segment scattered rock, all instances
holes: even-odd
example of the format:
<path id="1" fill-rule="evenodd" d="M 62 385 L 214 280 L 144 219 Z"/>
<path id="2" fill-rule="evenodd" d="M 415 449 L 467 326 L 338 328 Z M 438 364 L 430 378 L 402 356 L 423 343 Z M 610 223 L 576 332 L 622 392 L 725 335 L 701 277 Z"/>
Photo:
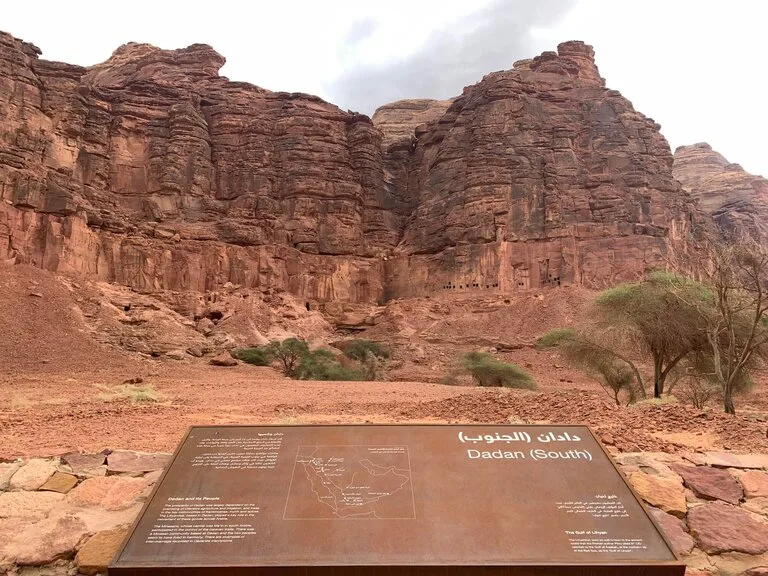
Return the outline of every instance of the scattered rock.
<path id="1" fill-rule="evenodd" d="M 43 298 L 43 294 L 39 292 L 32 292 L 29 294 L 31 297 L 42 298 Z"/>
<path id="2" fill-rule="evenodd" d="M 76 506 L 93 507 L 100 507 L 110 511 L 128 508 L 136 503 L 148 485 L 146 480 L 142 478 L 134 478 L 119 476 L 107 476 L 109 477 L 91 478 L 85 480 L 67 495 L 68 502 Z"/>
<path id="3" fill-rule="evenodd" d="M 166 357 L 170 359 L 177 360 L 182 360 L 185 358 L 186 354 L 187 353 L 183 350 L 177 349 L 176 350 L 172 350 L 166 353 Z"/>
<path id="4" fill-rule="evenodd" d="M 615 444 L 615 440 L 613 436 L 610 433 L 606 432 L 602 434 L 601 433 L 600 438 L 601 442 L 606 445 L 612 446 Z"/>
<path id="5" fill-rule="evenodd" d="M 57 464 L 56 460 L 38 459 L 31 459 L 16 471 L 11 478 L 9 486 L 11 490 L 25 490 L 32 491 L 37 490 L 56 472 Z"/>
<path id="6" fill-rule="evenodd" d="M 170 454 L 145 453 L 130 451 L 114 451 L 107 457 L 108 474 L 121 474 L 125 473 L 136 474 L 141 474 L 158 470 L 162 470 L 168 462 L 170 458 Z"/>
<path id="7" fill-rule="evenodd" d="M 196 324 L 196 330 L 202 334 L 206 336 L 210 335 L 214 331 L 215 325 L 211 319 L 207 318 L 203 318 Z"/>
<path id="8" fill-rule="evenodd" d="M 123 528 L 100 532 L 96 534 L 87 541 L 78 552 L 75 558 L 75 563 L 80 573 L 88 575 L 92 575 L 101 572 L 105 572 L 108 565 L 117 552 L 128 531 L 129 530 Z"/>
<path id="9" fill-rule="evenodd" d="M 235 366 L 238 364 L 237 360 L 232 357 L 228 352 L 222 352 L 210 360 L 210 364 L 218 366 Z"/>
<path id="10" fill-rule="evenodd" d="M 192 346 L 188 348 L 187 348 L 186 352 L 192 356 L 196 357 L 198 358 L 203 356 L 203 352 L 202 347 L 198 346 Z"/>
<path id="11" fill-rule="evenodd" d="M 671 464 L 670 468 L 681 476 L 686 486 L 692 490 L 697 496 L 715 500 L 722 500 L 737 505 L 743 497 L 743 490 L 740 484 L 725 470 L 702 466 L 700 467 Z"/>
<path id="12" fill-rule="evenodd" d="M 702 550 L 711 554 L 717 554 L 732 551 L 743 552 L 747 554 L 761 554 L 768 551 L 768 524 L 758 521 L 748 513 L 734 506 L 719 502 L 693 507 L 688 514 L 688 527 Z"/>
<path id="13" fill-rule="evenodd" d="M 768 474 L 760 471 L 751 470 L 746 472 L 739 477 L 739 480 L 744 489 L 744 493 L 747 498 L 762 497 L 768 497 Z"/>
<path id="14" fill-rule="evenodd" d="M 144 379 L 141 377 L 137 377 L 133 378 L 127 379 L 122 382 L 123 385 L 131 385 L 140 384 L 144 382 Z"/>
<path id="15" fill-rule="evenodd" d="M 684 516 L 687 509 L 683 486 L 681 482 L 673 479 L 649 475 L 641 472 L 630 475 L 630 481 L 633 487 L 644 500 L 653 506 L 680 517 Z"/>
<path id="16" fill-rule="evenodd" d="M 62 472 L 56 471 L 39 490 L 57 492 L 63 494 L 67 493 L 77 485 L 78 480 L 76 476 Z"/>
<path id="17" fill-rule="evenodd" d="M 744 576 L 768 576 L 768 566 L 760 566 L 762 567 L 757 567 L 747 570 L 744 574 Z"/>
<path id="18" fill-rule="evenodd" d="M 726 452 L 706 452 L 705 455 L 707 464 L 714 467 L 727 468 L 757 469 L 764 468 L 768 468 L 768 454 L 734 454 Z"/>
<path id="19" fill-rule="evenodd" d="M 677 554 L 682 555 L 686 555 L 690 553 L 694 547 L 695 543 L 692 537 L 686 532 L 684 523 L 678 518 L 656 508 L 650 508 L 650 513 L 658 523 L 669 540 Z"/>
<path id="20" fill-rule="evenodd" d="M 39 519 L 48 515 L 55 505 L 64 500 L 64 495 L 56 492 L 41 492 L 18 491 L 14 492 L 5 492 L 0 495 L 0 518 L 22 518 Z"/>

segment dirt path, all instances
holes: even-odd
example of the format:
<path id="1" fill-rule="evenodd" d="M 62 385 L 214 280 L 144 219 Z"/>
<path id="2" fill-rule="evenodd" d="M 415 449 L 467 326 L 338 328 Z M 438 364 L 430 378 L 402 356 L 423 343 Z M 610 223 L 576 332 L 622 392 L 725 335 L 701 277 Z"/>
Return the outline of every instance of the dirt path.
<path id="1" fill-rule="evenodd" d="M 571 390 L 545 387 L 536 393 L 507 390 L 401 382 L 318 382 L 289 380 L 270 369 L 242 365 L 231 368 L 214 367 L 203 363 L 142 361 L 126 366 L 99 371 L 57 374 L 0 375 L 0 458 L 35 455 L 54 455 L 74 450 L 92 452 L 112 448 L 170 452 L 187 427 L 194 424 L 364 422 L 537 422 L 588 423 L 608 442 L 625 451 L 660 450 L 671 452 L 693 448 L 723 448 L 768 453 L 764 412 L 746 407 L 736 419 L 723 415 L 715 408 L 702 412 L 685 406 L 647 404 L 618 409 L 599 388 Z M 754 406 L 765 406 L 763 396 L 753 396 Z M 141 378 L 141 383 L 124 385 L 127 378 Z"/>

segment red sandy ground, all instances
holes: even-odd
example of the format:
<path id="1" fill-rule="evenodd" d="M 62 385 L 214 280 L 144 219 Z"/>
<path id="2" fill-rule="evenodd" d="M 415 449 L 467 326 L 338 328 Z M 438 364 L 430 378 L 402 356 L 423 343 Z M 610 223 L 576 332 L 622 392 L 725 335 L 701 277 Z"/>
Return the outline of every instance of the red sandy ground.
<path id="1" fill-rule="evenodd" d="M 768 395 L 761 389 L 738 402 L 741 413 L 734 418 L 722 414 L 717 406 L 703 412 L 687 406 L 646 404 L 617 408 L 603 390 L 579 373 L 560 366 L 556 353 L 527 348 L 503 354 L 506 358 L 527 366 L 539 382 L 539 393 L 412 382 L 360 382 L 338 383 L 287 380 L 271 369 L 242 365 L 230 368 L 209 366 L 203 359 L 192 361 L 152 360 L 126 354 L 93 341 L 84 330 L 70 291 L 38 270 L 18 267 L 0 269 L 0 458 L 57 454 L 69 451 L 97 451 L 108 448 L 171 452 L 187 427 L 196 424 L 262 423 L 467 422 L 518 422 L 587 423 L 594 427 L 605 441 L 624 451 L 645 450 L 674 452 L 697 447 L 768 453 L 765 422 L 768 415 Z M 154 403 L 115 398 L 113 392 L 130 378 L 141 378 L 162 397 Z M 449 324 L 456 316 L 450 313 L 442 322 Z M 30 296 L 38 287 L 45 297 Z M 442 305 L 458 307 L 455 301 Z"/>

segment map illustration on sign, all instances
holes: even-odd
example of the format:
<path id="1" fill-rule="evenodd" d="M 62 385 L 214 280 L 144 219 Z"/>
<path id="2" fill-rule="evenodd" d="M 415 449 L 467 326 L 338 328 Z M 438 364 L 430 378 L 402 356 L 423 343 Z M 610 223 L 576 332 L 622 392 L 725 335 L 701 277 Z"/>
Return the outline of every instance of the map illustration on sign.
<path id="1" fill-rule="evenodd" d="M 407 446 L 381 446 L 344 445 L 340 446 L 299 446 L 297 452 L 283 519 L 415 519 L 414 495 L 411 480 L 410 458 Z"/>

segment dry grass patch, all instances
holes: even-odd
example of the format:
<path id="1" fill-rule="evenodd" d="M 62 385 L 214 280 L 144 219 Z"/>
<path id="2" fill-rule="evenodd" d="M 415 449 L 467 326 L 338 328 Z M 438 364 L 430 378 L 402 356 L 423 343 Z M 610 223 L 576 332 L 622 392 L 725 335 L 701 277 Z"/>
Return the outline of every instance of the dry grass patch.
<path id="1" fill-rule="evenodd" d="M 156 390 L 149 384 L 144 385 L 126 384 L 111 387 L 103 386 L 98 387 L 103 391 L 98 395 L 99 400 L 106 402 L 111 402 L 126 399 L 135 403 L 160 403 L 165 401 L 165 397 Z"/>

